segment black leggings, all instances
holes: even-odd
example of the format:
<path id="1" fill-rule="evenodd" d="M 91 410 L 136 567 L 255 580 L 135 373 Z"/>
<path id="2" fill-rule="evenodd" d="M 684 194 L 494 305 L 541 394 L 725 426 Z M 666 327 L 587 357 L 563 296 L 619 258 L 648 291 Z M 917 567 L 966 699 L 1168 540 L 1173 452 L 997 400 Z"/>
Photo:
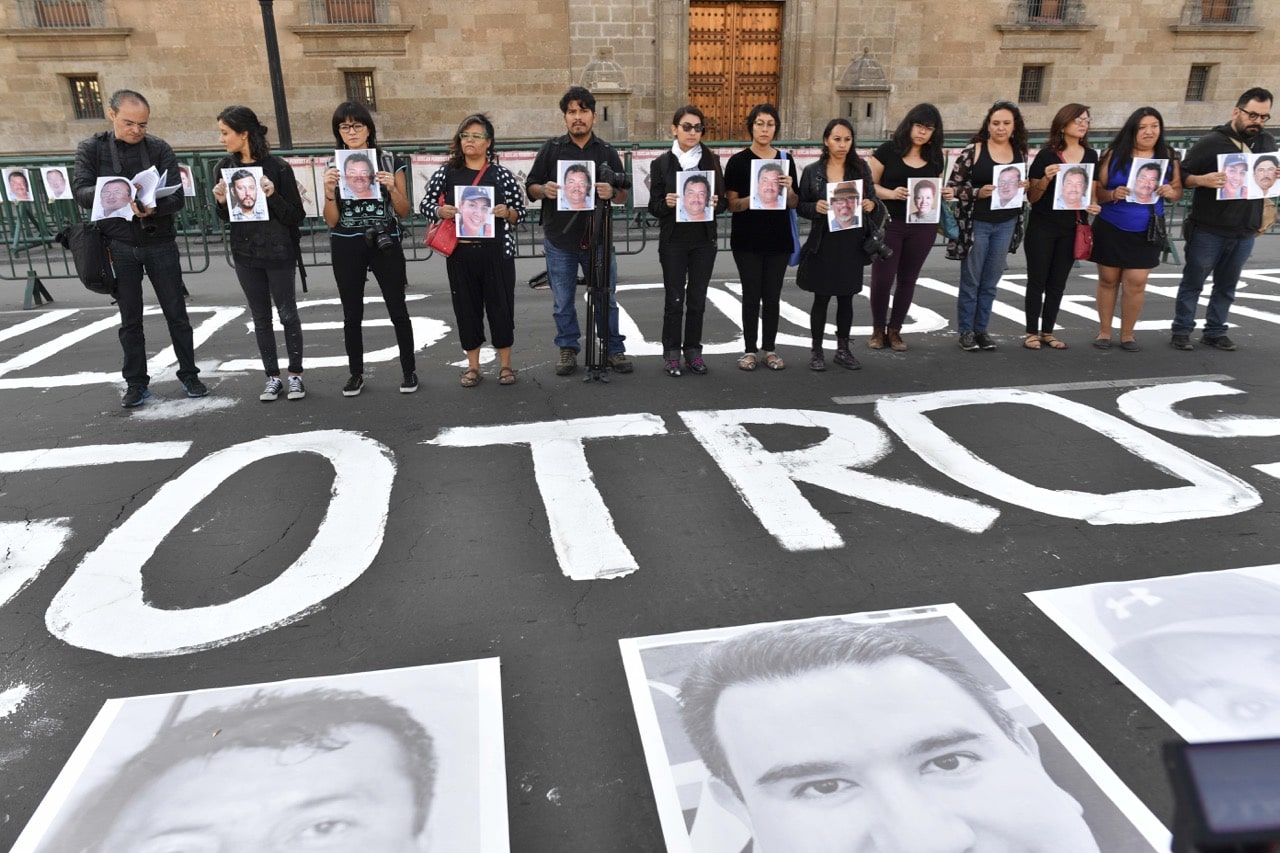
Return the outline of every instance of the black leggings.
<path id="1" fill-rule="evenodd" d="M 815 351 L 823 348 L 826 322 L 831 295 L 815 294 L 810 314 L 811 346 Z M 837 339 L 848 342 L 853 316 L 853 294 L 834 296 L 837 302 L 836 319 Z"/>
<path id="2" fill-rule="evenodd" d="M 362 237 L 344 237 L 331 235 L 331 259 L 344 317 L 344 340 L 351 375 L 364 373 L 362 327 L 364 308 L 364 291 L 368 271 L 372 271 L 381 291 L 395 333 L 402 371 L 406 373 L 415 371 L 413 331 L 405 300 L 407 278 L 404 254 L 399 244 L 385 250 L 367 247 Z"/>
<path id="3" fill-rule="evenodd" d="M 238 264 L 235 269 L 241 288 L 245 295 L 253 320 L 256 339 L 266 376 L 280 375 L 271 309 L 274 302 L 284 332 L 286 349 L 289 358 L 288 371 L 294 374 L 303 373 L 303 339 L 295 296 L 295 268 L 254 268 Z"/>
<path id="4" fill-rule="evenodd" d="M 790 253 L 768 253 L 734 250 L 733 254 L 742 286 L 742 325 L 746 353 L 757 353 L 757 323 L 762 324 L 760 343 L 762 350 L 775 351 L 780 311 L 780 298 Z"/>

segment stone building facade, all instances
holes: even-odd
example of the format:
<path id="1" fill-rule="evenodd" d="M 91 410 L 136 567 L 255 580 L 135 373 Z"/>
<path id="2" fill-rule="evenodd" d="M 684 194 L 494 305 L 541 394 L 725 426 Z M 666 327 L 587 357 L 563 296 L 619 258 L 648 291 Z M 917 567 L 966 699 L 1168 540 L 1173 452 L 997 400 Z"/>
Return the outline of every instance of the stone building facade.
<path id="1" fill-rule="evenodd" d="M 329 115 L 351 86 L 374 97 L 381 138 L 390 142 L 439 142 L 471 111 L 485 111 L 495 120 L 501 142 L 540 139 L 563 130 L 556 104 L 565 87 L 587 81 L 600 97 L 600 135 L 619 142 L 667 138 L 671 112 L 687 101 L 715 103 L 717 138 L 741 138 L 744 107 L 772 85 L 788 139 L 813 139 L 832 115 L 855 118 L 860 138 L 882 137 L 912 104 L 926 100 L 938 104 L 952 133 L 972 131 L 995 98 L 1021 101 L 1030 127 L 1042 130 L 1059 104 L 1076 100 L 1092 105 L 1096 127 L 1115 128 L 1137 105 L 1155 105 L 1173 128 L 1199 129 L 1226 119 L 1234 96 L 1252 85 L 1280 88 L 1280 55 L 1273 49 L 1280 29 L 1280 2 L 1270 0 L 967 0 L 470 0 L 274 0 L 273 8 L 294 147 L 330 146 Z M 0 80 L 11 121 L 0 127 L 0 153 L 63 153 L 105 123 L 92 115 L 94 89 L 103 100 L 116 88 L 138 88 L 152 101 L 154 131 L 179 148 L 216 148 L 215 116 L 225 105 L 244 102 L 275 128 L 260 2 L 244 0 L 0 0 Z"/>

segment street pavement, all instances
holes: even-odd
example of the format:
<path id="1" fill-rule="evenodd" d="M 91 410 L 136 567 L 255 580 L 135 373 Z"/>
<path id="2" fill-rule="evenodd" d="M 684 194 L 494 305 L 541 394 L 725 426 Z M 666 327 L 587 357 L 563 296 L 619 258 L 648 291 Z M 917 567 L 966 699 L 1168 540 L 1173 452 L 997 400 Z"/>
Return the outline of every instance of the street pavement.
<path id="1" fill-rule="evenodd" d="M 340 308 L 328 268 L 313 267 L 301 310 L 306 325 L 306 400 L 263 404 L 254 338 L 233 272 L 220 254 L 187 281 L 207 399 L 186 400 L 174 377 L 162 318 L 146 318 L 155 397 L 138 410 L 121 409 L 114 309 L 72 280 L 47 281 L 56 302 L 25 312 L 15 283 L 0 321 L 3 445 L 0 523 L 10 554 L 0 573 L 0 805 L 0 848 L 12 844 L 106 698 L 500 656 L 510 832 L 513 851 L 660 851 L 662 834 L 618 649 L 620 637 L 955 602 L 982 629 L 1166 825 L 1173 808 L 1159 753 L 1174 731 L 1026 598 L 1028 591 L 1280 562 L 1277 479 L 1257 466 L 1280 462 L 1280 440 L 1177 428 L 1181 421 L 1280 417 L 1274 365 L 1280 355 L 1280 237 L 1259 240 L 1232 316 L 1238 352 L 1171 350 L 1168 329 L 1180 268 L 1168 263 L 1153 272 L 1135 353 L 1094 350 L 1093 267 L 1074 272 L 1059 326 L 1067 351 L 1021 349 L 1023 255 L 1012 256 L 992 324 L 996 352 L 961 352 L 953 330 L 958 265 L 936 248 L 926 265 L 902 353 L 868 351 L 866 290 L 855 304 L 855 370 L 808 371 L 807 297 L 789 272 L 779 350 L 787 370 L 740 372 L 737 275 L 728 251 L 718 257 L 705 326 L 707 376 L 666 377 L 659 354 L 663 296 L 655 246 L 619 259 L 619 295 L 636 372 L 601 382 L 555 376 L 550 292 L 526 287 L 541 261 L 518 261 L 516 386 L 500 387 L 490 352 L 481 385 L 465 390 L 442 258 L 409 264 L 421 391 L 401 396 L 391 328 L 371 282 L 366 392 L 346 399 Z M 1171 446 L 1237 476 L 1261 495 L 1257 507 L 1173 506 L 1155 499 L 1124 521 L 1097 514 L 1085 495 L 1186 485 L 1150 448 Z M 852 452 L 827 443 L 832 469 L 861 472 L 839 488 L 755 476 L 744 445 L 782 456 L 827 440 L 835 417 L 877 447 Z M 65 588 L 80 564 L 134 573 L 154 622 Z M 1135 389 L 1180 387 L 1208 381 L 1170 412 L 1137 419 L 1119 401 Z M 322 530 L 332 565 L 315 587 L 289 578 Z M 1142 442 L 1105 435 L 1089 424 L 1101 414 L 1137 426 Z M 233 609 L 238 600 L 275 582 L 284 601 Z M 364 472 L 357 461 L 370 452 L 395 464 L 389 477 Z M 927 412 L 936 431 L 905 427 L 904 406 Z M 741 423 L 755 442 L 731 438 Z"/>

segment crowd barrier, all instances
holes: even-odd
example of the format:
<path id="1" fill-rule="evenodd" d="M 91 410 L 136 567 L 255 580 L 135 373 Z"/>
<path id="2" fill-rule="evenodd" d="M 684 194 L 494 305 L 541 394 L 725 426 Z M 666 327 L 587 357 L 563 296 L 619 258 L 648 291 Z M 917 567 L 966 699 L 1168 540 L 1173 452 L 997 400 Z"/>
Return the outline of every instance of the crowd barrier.
<path id="1" fill-rule="evenodd" d="M 52 299 L 43 282 L 76 277 L 69 253 L 53 239 L 62 228 L 89 215 L 71 199 L 53 199 L 44 179 L 44 169 L 61 168 L 69 177 L 74 156 L 18 156 L 0 157 L 0 172 L 4 177 L 4 201 L 0 205 L 0 223 L 5 239 L 5 250 L 0 258 L 0 280 L 25 281 L 24 308 L 31 308 Z M 187 204 L 176 220 L 184 272 L 199 273 L 209 269 L 212 251 L 219 251 L 225 263 L 231 263 L 224 238 L 225 225 L 216 215 L 211 189 L 216 180 L 213 173 L 225 152 L 178 152 Z M 634 185 L 625 204 L 614 207 L 613 233 L 617 255 L 639 254 L 656 234 L 656 222 L 647 210 L 649 168 L 655 158 L 671 147 L 667 143 L 651 142 L 617 146 Z M 332 149 L 300 149 L 274 152 L 292 165 L 306 211 L 302 248 L 307 267 L 329 265 L 328 231 L 317 204 L 323 195 L 323 171 L 333 155 Z M 423 244 L 427 223 L 416 211 L 429 178 L 447 157 L 445 146 L 390 146 L 390 150 L 408 162 L 408 191 L 412 204 L 411 214 L 402 221 L 406 260 L 425 261 L 433 255 Z M 528 220 L 516 230 L 518 257 L 542 256 L 542 233 L 537 221 L 538 204 L 531 202 Z M 514 173 L 522 185 L 537 151 L 526 145 L 499 146 L 500 162 Z M 1169 240 L 1163 260 L 1181 264 L 1176 245 L 1190 196 L 1188 191 L 1179 203 L 1168 208 Z M 822 149 L 813 142 L 778 143 L 793 155 L 798 170 L 817 159 Z M 24 170 L 30 190 L 30 200 L 11 200 L 8 177 L 13 170 Z M 711 144 L 724 160 L 741 148 L 742 142 Z M 720 228 L 721 249 L 728 249 L 728 227 Z M 1194 139 L 1173 140 L 1174 147 L 1188 148 Z M 865 157 L 875 150 L 875 144 L 858 150 Z M 958 151 L 962 143 L 957 141 L 949 150 Z M 801 220 L 802 237 L 808 222 Z"/>

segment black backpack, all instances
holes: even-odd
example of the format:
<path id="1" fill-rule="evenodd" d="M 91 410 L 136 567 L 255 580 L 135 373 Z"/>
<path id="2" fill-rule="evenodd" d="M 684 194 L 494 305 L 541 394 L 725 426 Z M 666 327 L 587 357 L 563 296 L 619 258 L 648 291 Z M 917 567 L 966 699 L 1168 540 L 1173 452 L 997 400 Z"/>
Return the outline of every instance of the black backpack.
<path id="1" fill-rule="evenodd" d="M 113 295 L 116 287 L 116 279 L 112 265 L 108 238 L 99 228 L 96 222 L 79 222 L 62 229 L 55 237 L 56 241 L 70 251 L 77 275 L 88 290 L 103 295 Z"/>

